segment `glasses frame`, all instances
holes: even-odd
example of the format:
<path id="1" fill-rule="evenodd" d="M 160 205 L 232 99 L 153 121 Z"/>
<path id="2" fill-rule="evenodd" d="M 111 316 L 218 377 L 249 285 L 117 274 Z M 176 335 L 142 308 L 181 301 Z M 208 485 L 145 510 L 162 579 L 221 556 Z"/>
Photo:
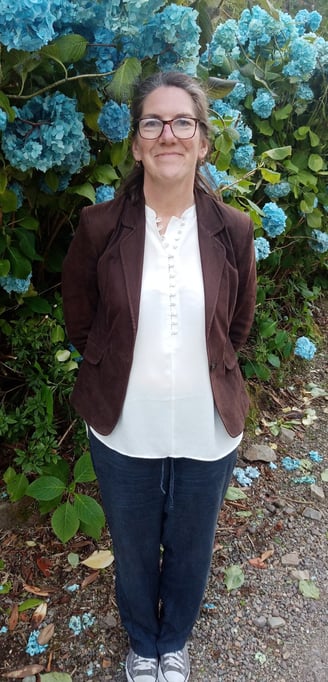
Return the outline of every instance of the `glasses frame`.
<path id="1" fill-rule="evenodd" d="M 175 138 L 181 140 L 187 140 L 191 139 L 195 136 L 197 128 L 197 124 L 201 121 L 198 118 L 190 116 L 177 116 L 169 120 L 165 120 L 158 118 L 155 116 L 146 116 L 138 119 L 138 130 L 139 134 L 142 139 L 151 140 L 159 139 L 163 133 L 165 125 L 169 125 L 172 133 Z M 173 122 L 180 119 L 186 119 L 194 121 L 194 130 L 193 134 L 189 137 L 185 137 L 181 138 L 176 135 L 172 127 Z M 156 120 L 162 124 L 162 128 L 160 133 L 154 137 L 146 137 L 141 133 L 140 128 L 140 122 L 145 120 Z"/>

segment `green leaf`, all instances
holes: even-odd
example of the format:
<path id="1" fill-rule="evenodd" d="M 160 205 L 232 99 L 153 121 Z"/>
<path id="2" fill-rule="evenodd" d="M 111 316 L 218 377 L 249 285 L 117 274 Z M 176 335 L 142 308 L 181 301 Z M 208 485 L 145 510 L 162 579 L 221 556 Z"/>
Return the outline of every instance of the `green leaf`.
<path id="1" fill-rule="evenodd" d="M 307 214 L 306 219 L 307 223 L 310 228 L 314 228 L 314 229 L 322 227 L 322 223 L 323 215 L 319 208 L 318 210 L 317 208 L 312 211 L 312 212 Z"/>
<path id="2" fill-rule="evenodd" d="M 247 494 L 246 496 L 245 492 L 238 488 L 233 486 L 229 486 L 226 493 L 225 498 L 225 500 L 230 501 L 234 501 L 242 499 L 247 499 Z"/>
<path id="3" fill-rule="evenodd" d="M 259 326 L 259 333 L 262 338 L 268 338 L 272 336 L 272 335 L 276 333 L 277 323 L 276 321 L 269 319 L 261 322 Z"/>
<path id="4" fill-rule="evenodd" d="M 126 59 L 116 71 L 109 85 L 108 89 L 114 99 L 120 101 L 128 100 L 131 98 L 134 86 L 142 70 L 140 61 L 134 57 L 131 57 Z"/>
<path id="5" fill-rule="evenodd" d="M 68 673 L 55 672 L 51 672 L 49 673 L 41 674 L 39 675 L 40 679 L 41 682 L 72 682 L 72 678 L 71 677 Z"/>
<path id="6" fill-rule="evenodd" d="M 104 165 L 96 166 L 92 173 L 91 178 L 92 181 L 97 182 L 104 184 L 111 184 L 113 181 L 118 179 L 118 176 L 114 168 L 109 163 Z"/>
<path id="7" fill-rule="evenodd" d="M 96 475 L 93 466 L 91 458 L 90 453 L 86 453 L 80 456 L 74 466 L 74 479 L 75 483 L 90 482 L 96 480 Z"/>
<path id="8" fill-rule="evenodd" d="M 309 131 L 309 135 L 311 146 L 312 147 L 316 147 L 320 145 L 320 139 L 318 135 L 311 130 Z"/>
<path id="9" fill-rule="evenodd" d="M 43 599 L 35 598 L 30 598 L 28 599 L 27 599 L 18 606 L 18 612 L 21 613 L 33 608 L 33 609 L 37 607 L 39 605 L 45 601 Z"/>
<path id="10" fill-rule="evenodd" d="M 10 246 L 8 248 L 8 254 L 11 265 L 11 270 L 10 274 L 14 277 L 21 279 L 26 279 L 31 271 L 31 265 L 30 261 L 25 258 L 19 250 L 14 247 Z"/>
<path id="11" fill-rule="evenodd" d="M 79 528 L 80 522 L 78 518 L 76 510 L 67 500 L 65 503 L 58 507 L 52 515 L 51 524 L 54 532 L 61 541 L 65 543 L 73 537 Z"/>
<path id="12" fill-rule="evenodd" d="M 4 110 L 6 112 L 9 122 L 13 122 L 15 118 L 15 112 L 10 105 L 10 101 L 7 96 L 3 91 L 0 91 L 0 108 Z"/>
<path id="13" fill-rule="evenodd" d="M 97 501 L 87 495 L 75 493 L 74 505 L 78 518 L 83 522 L 88 524 L 92 526 L 101 527 L 105 526 L 105 516 L 103 511 L 101 507 Z"/>
<path id="14" fill-rule="evenodd" d="M 246 511 L 246 510 L 244 511 L 238 511 L 236 512 L 236 516 L 244 518 L 248 518 L 248 517 L 252 516 L 252 512 L 250 511 Z"/>
<path id="15" fill-rule="evenodd" d="M 4 277 L 7 276 L 10 270 L 10 263 L 8 260 L 4 259 L 0 259 L 0 277 Z"/>
<path id="16" fill-rule="evenodd" d="M 277 368 L 279 368 L 281 364 L 280 359 L 277 355 L 273 354 L 269 354 L 267 358 L 269 363 L 274 367 Z"/>
<path id="17" fill-rule="evenodd" d="M 65 338 L 65 334 L 64 330 L 60 325 L 56 325 L 52 330 L 51 335 L 51 342 L 55 344 L 61 342 L 63 342 Z"/>
<path id="18" fill-rule="evenodd" d="M 63 481 L 58 478 L 54 476 L 41 476 L 31 483 L 28 487 L 26 494 L 38 500 L 45 501 L 51 500 L 61 495 L 65 491 L 66 487 Z"/>
<path id="19" fill-rule="evenodd" d="M 78 34 L 69 34 L 61 37 L 54 42 L 41 48 L 41 54 L 52 58 L 64 64 L 70 64 L 79 61 L 85 54 L 89 42 L 82 36 Z"/>
<path id="20" fill-rule="evenodd" d="M 319 599 L 320 595 L 319 589 L 318 588 L 313 581 L 309 580 L 300 580 L 299 583 L 299 590 L 303 596 L 314 599 Z"/>
<path id="21" fill-rule="evenodd" d="M 86 182 L 86 183 L 68 188 L 67 192 L 70 193 L 77 194 L 79 195 L 87 198 L 94 204 L 96 199 L 95 190 L 92 184 L 88 182 Z"/>
<path id="22" fill-rule="evenodd" d="M 70 552 L 67 557 L 68 563 L 74 568 L 76 568 L 79 564 L 80 559 L 78 554 L 73 552 Z"/>
<path id="23" fill-rule="evenodd" d="M 308 161 L 308 166 L 312 171 L 317 172 L 321 171 L 324 165 L 324 162 L 322 157 L 318 154 L 310 154 Z"/>
<path id="24" fill-rule="evenodd" d="M 292 104 L 289 103 L 283 107 L 274 111 L 273 116 L 277 121 L 282 120 L 288 119 L 293 109 Z"/>
<path id="25" fill-rule="evenodd" d="M 101 526 L 97 526 L 90 524 L 85 523 L 81 520 L 79 528 L 81 532 L 85 535 L 90 537 L 98 541 L 101 537 L 102 532 L 102 528 Z"/>
<path id="26" fill-rule="evenodd" d="M 27 215 L 29 216 L 23 217 L 25 218 L 20 219 L 19 224 L 23 227 L 29 230 L 34 230 L 34 231 L 38 230 L 39 226 L 39 221 L 35 218 L 32 216 Z"/>
<path id="27" fill-rule="evenodd" d="M 29 484 L 27 477 L 22 473 L 20 473 L 11 478 L 7 485 L 7 492 L 10 498 L 11 502 L 17 501 L 23 498 L 27 492 Z"/>
<path id="28" fill-rule="evenodd" d="M 16 233 L 18 240 L 18 242 L 21 252 L 31 260 L 31 261 L 35 259 L 36 254 L 35 245 L 35 236 L 33 232 L 28 231 L 23 228 L 17 227 L 16 229 Z"/>
<path id="29" fill-rule="evenodd" d="M 231 565 L 224 571 L 225 575 L 224 582 L 229 592 L 232 590 L 237 589 L 243 585 L 245 578 L 244 573 L 239 565 Z"/>
<path id="30" fill-rule="evenodd" d="M 328 468 L 324 470 L 321 473 L 321 480 L 324 482 L 328 482 Z"/>
<path id="31" fill-rule="evenodd" d="M 260 168 L 260 172 L 263 178 L 263 179 L 272 184 L 278 183 L 279 182 L 281 178 L 281 174 L 278 172 L 265 168 Z"/>
<path id="32" fill-rule="evenodd" d="M 36 313 L 43 314 L 48 314 L 52 312 L 52 308 L 50 303 L 44 298 L 37 296 L 32 296 L 25 299 L 25 303 L 29 309 Z"/>
<path id="33" fill-rule="evenodd" d="M 232 80 L 223 79 L 216 77 L 209 76 L 207 83 L 207 93 L 210 99 L 217 99 L 222 98 L 230 93 L 235 86 L 238 81 Z"/>
<path id="34" fill-rule="evenodd" d="M 0 206 L 4 214 L 5 213 L 10 213 L 16 211 L 17 205 L 17 198 L 16 194 L 12 191 L 11 191 L 7 189 L 0 195 Z"/>
<path id="35" fill-rule="evenodd" d="M 282 160 L 289 156 L 291 156 L 292 152 L 292 147 L 290 146 L 284 146 L 286 147 L 282 147 L 268 150 L 263 153 L 263 157 L 268 157 L 274 160 Z"/>
<path id="36" fill-rule="evenodd" d="M 67 349 L 60 349 L 62 350 L 58 350 L 55 355 L 57 361 L 60 362 L 65 362 L 69 359 L 71 354 L 69 350 Z"/>

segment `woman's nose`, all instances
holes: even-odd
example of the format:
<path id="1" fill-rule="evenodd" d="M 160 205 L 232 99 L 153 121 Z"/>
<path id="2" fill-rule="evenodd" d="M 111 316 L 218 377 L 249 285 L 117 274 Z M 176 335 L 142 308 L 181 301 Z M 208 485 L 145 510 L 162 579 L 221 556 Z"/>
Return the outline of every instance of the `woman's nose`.
<path id="1" fill-rule="evenodd" d="M 175 136 L 173 134 L 172 129 L 170 123 L 164 123 L 162 132 L 159 139 L 167 141 L 165 140 L 175 140 Z"/>

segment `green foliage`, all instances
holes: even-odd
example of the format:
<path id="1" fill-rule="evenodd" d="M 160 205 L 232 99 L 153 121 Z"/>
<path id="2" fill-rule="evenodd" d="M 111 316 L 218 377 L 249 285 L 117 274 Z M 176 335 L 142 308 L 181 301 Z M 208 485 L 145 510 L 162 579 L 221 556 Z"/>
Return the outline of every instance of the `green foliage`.
<path id="1" fill-rule="evenodd" d="M 2 336 L 0 412 L 0 435 L 13 453 L 13 462 L 4 475 L 10 499 L 15 501 L 27 494 L 37 499 L 42 513 L 51 512 L 54 532 L 64 543 L 79 529 L 97 538 L 103 523 L 103 517 L 94 499 L 85 494 L 85 489 L 94 479 L 90 460 L 83 454 L 87 443 L 84 425 L 71 414 L 68 398 L 76 378 L 80 358 L 66 338 L 59 292 L 61 266 L 83 206 L 95 202 L 98 188 L 105 185 L 117 190 L 133 165 L 128 137 L 120 141 L 107 139 L 99 127 L 98 118 L 105 102 L 110 99 L 129 104 L 133 87 L 138 77 L 156 71 L 156 57 L 139 59 L 128 52 L 116 68 L 100 73 L 88 39 L 74 30 L 31 52 L 1 46 L 0 111 L 6 114 L 8 124 L 16 122 L 18 109 L 38 98 L 44 99 L 55 94 L 64 95 L 76 104 L 77 124 L 80 118 L 91 156 L 74 172 L 66 174 L 60 164 L 53 164 L 44 171 L 32 166 L 23 170 L 0 152 L 0 276 L 27 280 L 25 289 L 9 293 L 0 285 L 0 331 Z M 263 208 L 268 199 L 265 194 L 267 186 L 289 181 L 290 193 L 278 201 L 286 216 L 286 229 L 270 243 L 271 255 L 258 263 L 258 295 L 255 321 L 249 343 L 240 360 L 245 376 L 263 382 L 273 380 L 282 381 L 297 335 L 307 335 L 320 343 L 320 334 L 314 322 L 315 302 L 327 286 L 327 256 L 309 249 L 312 230 L 325 230 L 327 225 L 328 130 L 327 121 L 328 88 L 326 74 L 317 70 L 309 82 L 315 94 L 312 103 L 301 102 L 296 96 L 297 83 L 287 79 L 270 53 L 251 58 L 243 48 L 240 58 L 225 58 L 221 67 L 200 63 L 197 72 L 208 91 L 210 99 L 228 98 L 237 78 L 248 78 L 252 86 L 243 104 L 242 116 L 253 132 L 255 167 L 248 170 L 235 165 L 234 155 L 239 142 L 238 120 L 213 113 L 213 150 L 209 159 L 217 170 L 232 174 L 235 182 L 222 190 L 225 201 L 249 213 L 254 223 L 256 238 L 263 237 Z M 194 7 L 199 13 L 201 53 L 211 40 L 214 26 L 230 17 L 237 18 L 250 3 L 233 0 L 196 0 L 192 4 L 186 0 L 177 4 Z M 263 118 L 255 114 L 252 106 L 259 87 L 274 96 L 275 105 L 270 116 Z M 297 1 L 271 3 L 266 0 L 257 3 L 275 18 L 279 8 L 294 13 L 300 9 Z M 325 16 L 322 34 L 326 35 L 327 21 L 325 0 L 320 0 L 315 8 Z M 31 129 L 41 130 L 42 121 L 31 122 Z M 286 47 L 280 49 L 279 55 L 288 60 Z M 21 187 L 22 197 L 14 190 L 17 184 Z M 303 5 L 312 10 L 312 2 Z"/>

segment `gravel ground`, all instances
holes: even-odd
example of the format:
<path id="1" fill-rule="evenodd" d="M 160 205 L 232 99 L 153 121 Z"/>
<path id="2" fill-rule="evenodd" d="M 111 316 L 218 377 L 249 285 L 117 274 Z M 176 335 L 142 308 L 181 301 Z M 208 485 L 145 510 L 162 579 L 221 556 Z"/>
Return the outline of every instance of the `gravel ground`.
<path id="1" fill-rule="evenodd" d="M 328 395 L 314 396 L 316 389 L 307 387 L 309 383 L 327 391 L 327 354 L 322 350 L 306 368 L 307 376 L 297 364 L 289 384 L 284 390 L 270 391 L 263 404 L 262 419 L 255 437 L 247 435 L 240 451 L 238 466 L 247 467 L 245 456 L 250 445 L 273 445 L 278 469 L 271 470 L 267 462 L 250 462 L 258 467 L 261 475 L 245 491 L 246 499 L 225 503 L 218 526 L 211 573 L 202 609 L 189 643 L 192 670 L 189 682 L 328 682 L 328 584 L 327 557 L 328 519 L 327 507 L 328 483 L 321 480 L 321 473 L 328 468 Z M 113 567 L 99 572 L 92 572 L 81 564 L 74 570 L 67 562 L 68 552 L 77 552 L 82 559 L 95 549 L 95 543 L 82 537 L 76 538 L 65 548 L 57 541 L 44 521 L 33 517 L 28 526 L 0 530 L 1 550 L 6 580 L 12 581 L 12 590 L 2 598 L 0 609 L 0 627 L 8 624 L 8 615 L 29 596 L 22 585 L 28 583 L 46 591 L 47 615 L 40 627 L 54 623 L 55 631 L 45 652 L 31 657 L 24 650 L 33 625 L 30 610 L 21 614 L 11 631 L 0 635 L 0 679 L 6 680 L 9 672 L 32 664 L 43 666 L 45 671 L 67 672 L 74 682 L 96 682 L 125 682 L 124 667 L 127 639 L 119 623 L 114 594 Z M 308 460 L 310 450 L 318 451 L 324 457 L 320 463 L 313 463 L 311 472 L 326 499 L 319 499 L 320 491 L 313 492 L 309 483 L 296 484 L 293 480 L 300 471 L 286 471 L 280 463 L 285 456 Z M 84 613 L 95 615 L 95 623 L 76 637 L 68 627 L 70 616 Z M 243 585 L 229 592 L 224 584 L 225 570 L 231 565 L 239 565 L 245 577 Z M 299 587 L 299 579 L 307 579 L 319 589 L 319 599 L 303 596 Z M 51 565 L 47 578 L 37 566 L 40 556 L 48 558 Z M 24 669 L 29 682 L 38 682 L 37 671 Z M 69 594 L 64 587 L 73 583 L 80 584 L 80 590 Z M 281 431 L 281 426 L 293 418 L 293 431 Z M 311 409 L 312 424 L 305 426 L 302 422 Z M 262 569 L 248 562 L 262 556 Z M 278 427 L 279 435 L 272 435 L 272 421 Z M 105 534 L 99 547 L 107 546 Z M 238 486 L 234 478 L 231 484 Z"/>

